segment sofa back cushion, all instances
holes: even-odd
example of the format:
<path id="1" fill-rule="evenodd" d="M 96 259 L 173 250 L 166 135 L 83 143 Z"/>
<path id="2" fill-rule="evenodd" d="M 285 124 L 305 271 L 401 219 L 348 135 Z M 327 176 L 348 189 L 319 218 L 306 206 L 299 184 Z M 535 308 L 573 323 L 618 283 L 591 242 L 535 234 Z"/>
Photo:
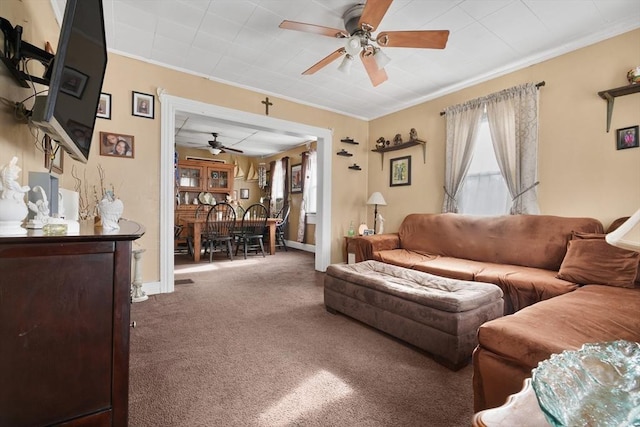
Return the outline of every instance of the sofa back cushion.
<path id="1" fill-rule="evenodd" d="M 566 253 L 567 245 L 573 231 L 592 233 L 603 233 L 603 224 L 594 218 L 576 218 L 545 215 L 513 215 L 485 217 L 446 213 L 444 214 L 410 214 L 404 220 L 398 232 L 401 248 L 423 253 L 502 264 L 509 264 L 558 271 Z"/>

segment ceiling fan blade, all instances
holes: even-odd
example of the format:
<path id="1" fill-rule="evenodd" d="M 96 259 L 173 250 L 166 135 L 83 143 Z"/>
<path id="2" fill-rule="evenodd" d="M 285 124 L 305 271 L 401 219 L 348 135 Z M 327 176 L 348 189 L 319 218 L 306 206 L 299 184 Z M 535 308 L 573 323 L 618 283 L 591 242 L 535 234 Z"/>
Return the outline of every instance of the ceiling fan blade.
<path id="1" fill-rule="evenodd" d="M 391 4 L 393 0 L 367 0 L 363 11 L 358 24 L 358 27 L 361 28 L 363 24 L 370 26 L 369 31 L 374 31 L 377 27 L 383 18 Z"/>
<path id="2" fill-rule="evenodd" d="M 238 149 L 230 148 L 231 147 L 222 146 L 221 148 L 223 152 L 230 151 L 236 152 L 239 153 L 243 153 L 243 151 Z"/>
<path id="3" fill-rule="evenodd" d="M 337 38 L 346 38 L 350 36 L 343 30 L 327 27 L 317 25 L 298 22 L 285 20 L 279 26 L 280 28 L 285 29 L 293 30 L 310 33 L 327 36 Z"/>
<path id="4" fill-rule="evenodd" d="M 374 87 L 375 87 L 382 83 L 388 79 L 385 69 L 379 69 L 373 56 L 368 50 L 365 54 L 365 50 L 363 50 L 360 55 L 362 61 L 369 77 Z"/>
<path id="5" fill-rule="evenodd" d="M 377 36 L 376 41 L 380 46 L 389 47 L 429 48 L 436 49 L 444 49 L 447 43 L 449 34 L 449 30 L 419 30 L 417 31 L 396 31 L 382 32 Z"/>
<path id="6" fill-rule="evenodd" d="M 339 48 L 306 70 L 301 74 L 308 75 L 313 74 L 322 68 L 326 66 L 340 57 L 346 53 L 346 50 L 343 48 Z"/>

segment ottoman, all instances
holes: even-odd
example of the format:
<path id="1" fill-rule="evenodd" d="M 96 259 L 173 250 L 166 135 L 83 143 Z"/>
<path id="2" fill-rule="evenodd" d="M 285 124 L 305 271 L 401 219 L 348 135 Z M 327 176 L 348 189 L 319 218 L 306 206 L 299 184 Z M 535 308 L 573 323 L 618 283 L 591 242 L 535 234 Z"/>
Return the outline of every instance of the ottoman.
<path id="1" fill-rule="evenodd" d="M 427 352 L 438 362 L 453 370 L 457 370 L 469 363 L 473 351 L 477 344 L 477 332 L 480 325 L 488 321 L 502 316 L 503 310 L 502 290 L 494 284 L 451 279 L 370 260 L 354 264 L 333 264 L 328 267 L 324 279 L 324 301 L 327 311 L 334 313 L 339 312 L 376 328 L 417 347 Z"/>

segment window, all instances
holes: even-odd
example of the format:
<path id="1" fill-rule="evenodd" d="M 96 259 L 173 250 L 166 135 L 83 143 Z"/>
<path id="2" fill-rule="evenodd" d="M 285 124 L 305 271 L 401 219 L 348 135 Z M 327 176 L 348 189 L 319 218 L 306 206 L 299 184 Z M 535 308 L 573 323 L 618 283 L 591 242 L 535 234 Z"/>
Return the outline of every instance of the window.
<path id="1" fill-rule="evenodd" d="M 274 171 L 272 172 L 271 183 L 272 187 L 271 192 L 271 196 L 272 200 L 283 199 L 284 195 L 284 171 L 282 165 L 282 161 L 275 161 Z"/>
<path id="2" fill-rule="evenodd" d="M 317 213 L 317 151 L 311 151 L 308 156 L 307 173 L 309 177 L 308 188 L 303 190 L 308 194 L 305 201 L 305 209 L 306 213 Z"/>
<path id="3" fill-rule="evenodd" d="M 510 195 L 497 163 L 487 119 L 484 117 L 481 122 L 471 163 L 458 197 L 459 213 L 487 216 L 508 214 L 510 207 Z"/>

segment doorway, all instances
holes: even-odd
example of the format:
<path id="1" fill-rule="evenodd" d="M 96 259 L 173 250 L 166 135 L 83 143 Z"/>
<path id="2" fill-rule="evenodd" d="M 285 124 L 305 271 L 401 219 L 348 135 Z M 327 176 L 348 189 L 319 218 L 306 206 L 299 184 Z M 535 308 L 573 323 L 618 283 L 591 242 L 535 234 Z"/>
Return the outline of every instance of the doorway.
<path id="1" fill-rule="evenodd" d="M 175 116 L 177 112 L 200 114 L 235 123 L 251 128 L 260 129 L 276 132 L 317 138 L 318 164 L 318 193 L 316 237 L 315 270 L 324 271 L 330 263 L 331 219 L 331 157 L 332 135 L 331 130 L 245 112 L 169 95 L 159 89 L 159 98 L 162 105 L 161 112 L 160 222 L 160 293 L 174 292 L 173 224 L 174 186 Z"/>

